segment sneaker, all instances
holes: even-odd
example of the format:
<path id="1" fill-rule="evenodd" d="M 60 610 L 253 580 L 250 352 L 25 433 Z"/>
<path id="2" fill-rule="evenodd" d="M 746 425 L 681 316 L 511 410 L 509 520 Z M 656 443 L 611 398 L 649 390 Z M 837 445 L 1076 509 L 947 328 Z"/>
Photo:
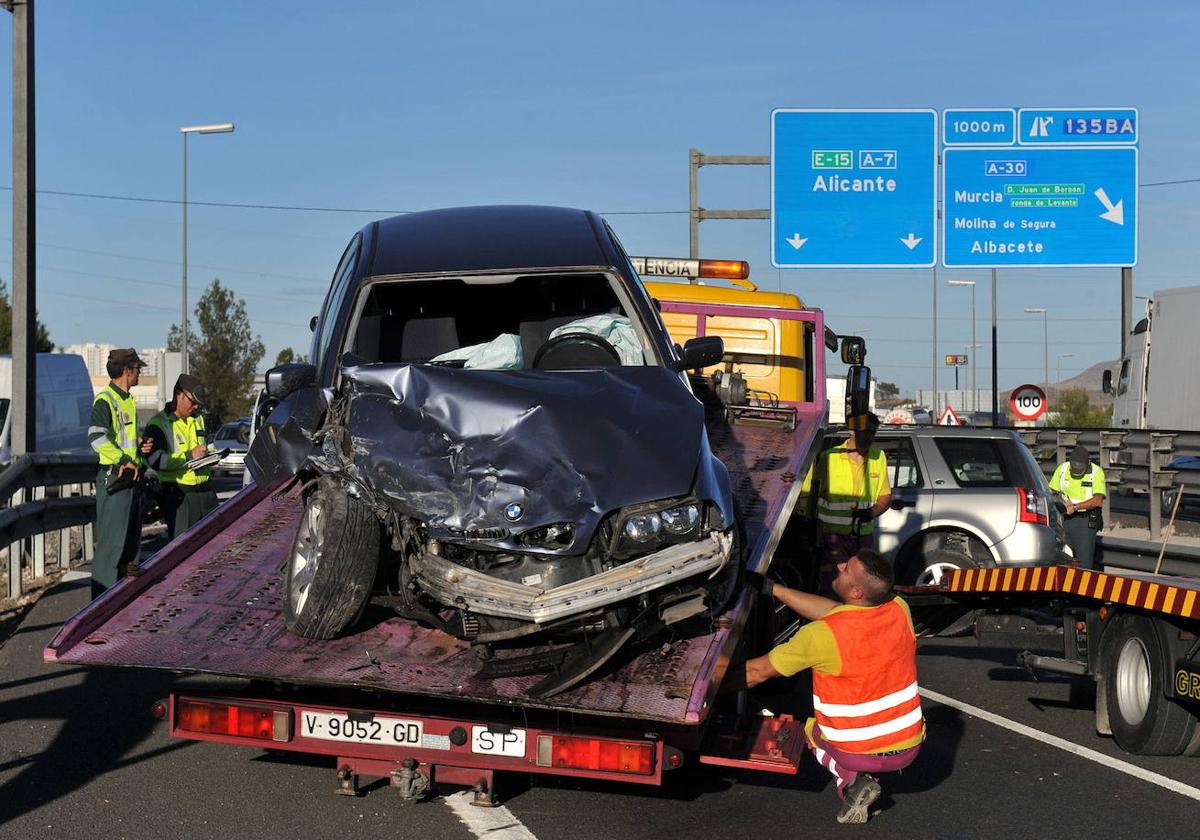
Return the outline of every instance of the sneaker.
<path id="1" fill-rule="evenodd" d="M 862 772 L 845 790 L 845 797 L 841 808 L 837 816 L 837 822 L 844 824 L 862 824 L 868 822 L 870 817 L 869 808 L 881 795 L 881 786 L 875 778 Z"/>

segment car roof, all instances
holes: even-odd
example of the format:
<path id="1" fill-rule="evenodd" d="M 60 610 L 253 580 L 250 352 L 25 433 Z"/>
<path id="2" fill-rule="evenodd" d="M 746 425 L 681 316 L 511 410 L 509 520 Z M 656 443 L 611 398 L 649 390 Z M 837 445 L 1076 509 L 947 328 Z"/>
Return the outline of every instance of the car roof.
<path id="1" fill-rule="evenodd" d="M 372 223 L 362 233 L 374 236 L 373 253 L 366 276 L 380 276 L 443 272 L 498 271 L 558 267 L 606 266 L 610 264 L 602 238 L 608 239 L 605 225 L 596 214 L 580 209 L 527 205 L 495 205 L 431 210 L 396 216 Z"/>

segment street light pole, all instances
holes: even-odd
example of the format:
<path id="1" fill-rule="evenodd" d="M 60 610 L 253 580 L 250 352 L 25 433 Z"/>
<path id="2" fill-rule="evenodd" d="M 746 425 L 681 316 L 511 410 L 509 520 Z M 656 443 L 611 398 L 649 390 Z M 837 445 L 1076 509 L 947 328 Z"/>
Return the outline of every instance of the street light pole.
<path id="1" fill-rule="evenodd" d="M 202 134 L 225 133 L 233 132 L 235 128 L 234 123 L 223 123 L 182 127 L 180 129 L 183 139 L 182 214 L 182 270 L 181 373 L 189 373 L 188 328 L 188 135 L 193 133 Z"/>
<path id="2" fill-rule="evenodd" d="M 1074 357 L 1075 354 L 1071 352 L 1057 354 L 1057 363 L 1056 384 L 1061 384 L 1061 360 L 1064 358 L 1069 358 Z M 1056 393 L 1057 395 L 1057 388 Z"/>
<path id="3" fill-rule="evenodd" d="M 1049 389 L 1048 366 L 1048 313 L 1046 308 L 1040 307 L 1025 307 L 1024 312 L 1032 314 L 1042 314 L 1044 327 L 1044 379 L 1047 389 Z"/>

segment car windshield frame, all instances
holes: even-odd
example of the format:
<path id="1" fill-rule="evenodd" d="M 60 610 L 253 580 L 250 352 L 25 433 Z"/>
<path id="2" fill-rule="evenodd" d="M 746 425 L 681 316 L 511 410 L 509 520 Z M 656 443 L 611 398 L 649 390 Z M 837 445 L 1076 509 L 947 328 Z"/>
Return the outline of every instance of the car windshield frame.
<path id="1" fill-rule="evenodd" d="M 625 279 L 618 272 L 607 266 L 568 266 L 482 272 L 457 272 L 445 274 L 387 275 L 365 278 L 358 286 L 346 329 L 340 345 L 339 358 L 344 354 L 354 355 L 352 348 L 358 335 L 365 310 L 374 290 L 381 285 L 393 285 L 460 280 L 469 285 L 487 286 L 518 282 L 521 278 L 556 276 L 565 278 L 571 275 L 586 276 L 600 275 L 604 278 L 622 310 L 619 314 L 630 322 L 637 338 L 643 361 L 641 366 L 663 366 L 667 365 L 643 318 Z M 518 374 L 532 370 L 527 361 L 521 368 L 502 369 L 478 368 L 491 372 Z M 430 363 L 424 362 L 377 361 L 368 360 L 368 364 L 397 365 Z M 339 368 L 335 373 L 335 386 L 340 377 Z"/>

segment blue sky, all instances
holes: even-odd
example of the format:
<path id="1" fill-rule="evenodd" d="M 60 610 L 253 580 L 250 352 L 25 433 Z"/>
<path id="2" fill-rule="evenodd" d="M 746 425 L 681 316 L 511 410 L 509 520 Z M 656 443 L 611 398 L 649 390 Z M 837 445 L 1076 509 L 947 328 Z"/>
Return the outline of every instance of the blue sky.
<path id="1" fill-rule="evenodd" d="M 505 3 L 123 2 L 58 1 L 37 6 L 38 181 L 43 190 L 178 200 L 181 188 L 181 125 L 233 120 L 237 132 L 189 140 L 191 200 L 362 209 L 362 214 L 192 206 L 190 214 L 190 286 L 195 294 L 216 276 L 242 296 L 272 360 L 282 346 L 308 347 L 307 319 L 315 312 L 342 247 L 356 229 L 387 212 L 480 203 L 541 203 L 585 207 L 605 213 L 631 253 L 687 255 L 688 148 L 712 154 L 768 154 L 773 107 L 1135 106 L 1141 110 L 1141 182 L 1200 178 L 1197 149 L 1200 7 L 1185 3 L 713 3 L 709 2 Z M 143 347 L 161 345 L 180 310 L 180 208 L 171 204 L 46 195 L 38 198 L 39 309 L 57 344 L 98 341 Z M 930 271 L 774 270 L 771 266 L 768 221 L 708 221 L 701 225 L 701 256 L 748 259 L 759 286 L 796 292 L 841 331 L 863 330 L 877 375 L 910 391 L 930 383 Z M 1024 306 L 1049 308 L 1051 373 L 1061 352 L 1064 377 L 1119 352 L 1118 269 L 1000 271 L 1000 386 L 1042 380 L 1042 324 Z M 1200 184 L 1143 188 L 1135 294 L 1200 281 Z M 711 208 L 769 207 L 767 167 L 712 167 L 701 171 L 701 202 Z M 939 288 L 939 354 L 962 352 L 970 339 L 969 290 Z M 0 106 L 8 114 L 11 64 L 9 15 L 0 16 Z M 938 276 L 978 280 L 979 336 L 987 334 L 988 271 L 941 271 Z M 0 275 L 11 274 L 11 205 L 0 195 Z M 0 131 L 1 185 L 10 185 L 11 130 Z"/>

